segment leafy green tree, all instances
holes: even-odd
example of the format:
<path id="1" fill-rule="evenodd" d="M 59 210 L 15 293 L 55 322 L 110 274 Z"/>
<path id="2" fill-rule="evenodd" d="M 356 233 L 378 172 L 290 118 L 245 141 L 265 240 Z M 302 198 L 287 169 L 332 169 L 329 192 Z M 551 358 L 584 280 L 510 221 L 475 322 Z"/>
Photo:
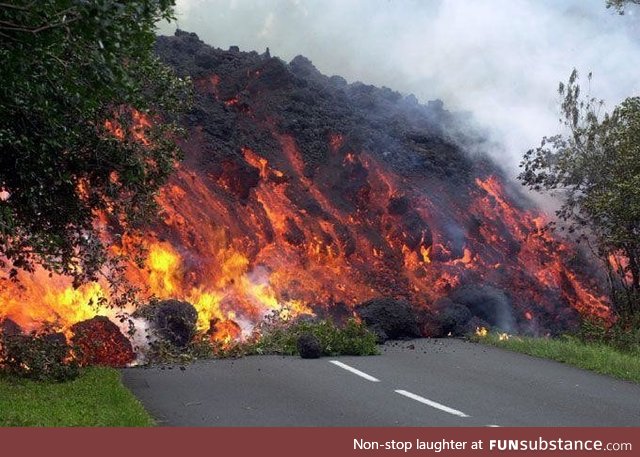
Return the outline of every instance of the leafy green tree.
<path id="1" fill-rule="evenodd" d="M 627 98 L 610 113 L 602 113 L 603 103 L 593 98 L 581 96 L 577 73 L 574 69 L 567 84 L 560 84 L 559 92 L 563 99 L 561 109 L 565 133 L 543 138 L 540 146 L 525 153 L 521 166 L 523 170 L 520 177 L 524 184 L 537 191 L 549 191 L 559 196 L 562 204 L 557 213 L 563 228 L 583 239 L 591 241 L 609 269 L 614 291 L 625 291 L 614 296 L 619 312 L 624 315 L 640 315 L 640 194 L 640 97 Z"/>
<path id="2" fill-rule="evenodd" d="M 38 263 L 53 271 L 72 276 L 77 283 L 95 278 L 108 256 L 95 217 L 103 215 L 116 233 L 125 233 L 154 213 L 154 194 L 165 181 L 181 154 L 175 142 L 178 115 L 189 104 L 190 82 L 179 78 L 154 56 L 155 23 L 172 18 L 174 2 L 169 0 L 116 1 L 112 0 L 16 0 L 9 3 L 0 3 L 0 240 L 0 266 L 14 277 L 20 269 L 30 270 Z"/>
<path id="3" fill-rule="evenodd" d="M 624 14 L 625 10 L 625 7 L 630 4 L 636 4 L 636 5 L 640 4 L 640 0 L 607 0 L 606 5 L 607 8 L 612 8 L 612 7 L 617 10 L 620 14 Z"/>

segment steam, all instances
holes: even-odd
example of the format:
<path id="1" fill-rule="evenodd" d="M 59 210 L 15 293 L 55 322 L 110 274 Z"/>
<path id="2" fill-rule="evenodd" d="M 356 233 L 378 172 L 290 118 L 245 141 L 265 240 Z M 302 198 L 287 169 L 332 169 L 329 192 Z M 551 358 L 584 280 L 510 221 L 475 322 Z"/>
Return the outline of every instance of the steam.
<path id="1" fill-rule="evenodd" d="M 299 54 L 307 56 L 322 73 L 343 75 L 347 80 L 389 87 L 404 93 L 413 93 L 423 102 L 439 97 L 450 110 L 471 111 L 478 122 L 490 129 L 492 140 L 501 146 L 489 152 L 514 176 L 523 151 L 538 144 L 542 136 L 555 133 L 559 129 L 556 89 L 559 81 L 565 81 L 574 67 L 583 75 L 594 72 L 590 93 L 604 99 L 609 110 L 626 97 L 640 93 L 637 70 L 640 66 L 640 9 L 631 6 L 623 17 L 605 8 L 605 0 L 437 0 L 426 1 L 362 0 L 178 0 L 178 27 L 195 32 L 207 43 L 217 47 L 240 46 L 241 50 L 263 52 L 268 46 L 272 54 L 288 61 Z M 176 25 L 162 25 L 160 33 L 171 34 Z"/>

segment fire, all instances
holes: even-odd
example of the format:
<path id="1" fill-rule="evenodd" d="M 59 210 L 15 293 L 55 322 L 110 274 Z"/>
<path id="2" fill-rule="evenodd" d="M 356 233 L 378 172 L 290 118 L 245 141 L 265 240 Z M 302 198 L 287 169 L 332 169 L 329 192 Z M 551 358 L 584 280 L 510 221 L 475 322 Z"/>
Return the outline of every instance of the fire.
<path id="1" fill-rule="evenodd" d="M 423 262 L 427 264 L 431 263 L 430 254 L 431 250 L 431 246 L 426 247 L 422 246 L 420 246 L 420 251 L 422 258 Z"/>
<path id="2" fill-rule="evenodd" d="M 224 346 L 248 336 L 265 316 L 275 312 L 287 319 L 337 304 L 349 307 L 378 296 L 401 298 L 425 309 L 463 285 L 486 284 L 507 292 L 518 326 L 544 325 L 545 317 L 569 308 L 588 315 L 608 316 L 608 304 L 597 288 L 567 266 L 566 259 L 574 253 L 574 248 L 545 231 L 546 219 L 540 212 L 516 206 L 501 177 L 477 174 L 466 183 L 455 186 L 438 177 L 400 172 L 378 153 L 354 148 L 348 134 L 318 129 L 311 152 L 291 134 L 284 134 L 277 120 L 226 107 L 239 105 L 238 97 L 232 97 L 220 76 L 212 75 L 196 81 L 195 88 L 219 108 L 219 112 L 261 134 L 242 143 L 219 151 L 203 125 L 191 126 L 184 146 L 186 158 L 158 195 L 159 217 L 137 241 L 148 255 L 141 265 L 129 261 L 125 278 L 140 290 L 139 301 L 173 298 L 191 303 L 197 309 L 197 329 Z M 107 284 L 93 283 L 74 290 L 68 279 L 37 269 L 32 275 L 20 274 L 20 285 L 7 280 L 0 282 L 0 318 L 9 317 L 27 330 L 49 325 L 67 331 L 73 324 L 98 315 L 114 317 L 115 313 L 104 304 L 110 299 Z M 103 124 L 108 133 L 121 140 L 128 135 L 145 146 L 152 119 L 133 110 L 131 130 L 126 131 L 112 119 Z M 134 255 L 127 239 L 112 244 L 112 252 Z M 241 100 L 251 96 L 250 80 Z M 480 326 L 475 333 L 485 337 L 487 329 Z"/>
<path id="3" fill-rule="evenodd" d="M 336 152 L 341 148 L 344 143 L 344 136 L 341 134 L 332 134 L 330 137 L 329 142 L 332 152 Z"/>
<path id="4" fill-rule="evenodd" d="M 499 341 L 505 341 L 510 339 L 510 335 L 506 333 L 499 333 L 498 336 Z"/>
<path id="5" fill-rule="evenodd" d="M 137 110 L 121 107 L 116 111 L 120 114 L 127 112 L 131 115 L 131 124 L 128 130 L 134 140 L 146 146 L 150 145 L 150 141 L 147 137 L 147 131 L 151 128 L 152 124 L 151 120 L 148 115 Z M 105 130 L 118 140 L 124 140 L 126 131 L 118 121 L 113 119 L 106 119 L 103 124 Z"/>
<path id="6" fill-rule="evenodd" d="M 146 263 L 149 271 L 148 285 L 156 296 L 170 296 L 177 291 L 177 283 L 179 279 L 177 276 L 180 260 L 178 255 L 169 244 L 156 244 L 151 246 Z"/>
<path id="7" fill-rule="evenodd" d="M 488 334 L 488 330 L 484 327 L 476 327 L 475 334 L 479 337 L 486 337 Z"/>
<path id="8" fill-rule="evenodd" d="M 608 256 L 609 266 L 622 277 L 624 278 L 623 280 L 627 285 L 632 284 L 633 280 L 633 276 L 631 271 L 629 268 L 629 258 L 618 252 L 617 253 L 613 253 Z"/>
<path id="9" fill-rule="evenodd" d="M 212 341 L 220 343 L 223 348 L 228 347 L 232 342 L 237 341 L 240 337 L 242 332 L 240 327 L 232 318 L 227 320 L 216 320 L 212 321 L 210 336 Z"/>

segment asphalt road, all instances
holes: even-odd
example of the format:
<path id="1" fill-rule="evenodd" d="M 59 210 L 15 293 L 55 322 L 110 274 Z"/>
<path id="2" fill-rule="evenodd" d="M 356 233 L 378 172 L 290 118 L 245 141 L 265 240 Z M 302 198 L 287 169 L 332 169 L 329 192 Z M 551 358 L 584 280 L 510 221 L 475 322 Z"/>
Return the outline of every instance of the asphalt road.
<path id="1" fill-rule="evenodd" d="M 184 426 L 640 426 L 640 386 L 591 373 L 558 363 L 455 339 L 424 339 L 384 345 L 380 356 L 327 358 L 304 360 L 297 357 L 254 356 L 233 360 L 216 360 L 196 363 L 185 368 L 130 368 L 123 371 L 123 380 L 161 425 Z"/>

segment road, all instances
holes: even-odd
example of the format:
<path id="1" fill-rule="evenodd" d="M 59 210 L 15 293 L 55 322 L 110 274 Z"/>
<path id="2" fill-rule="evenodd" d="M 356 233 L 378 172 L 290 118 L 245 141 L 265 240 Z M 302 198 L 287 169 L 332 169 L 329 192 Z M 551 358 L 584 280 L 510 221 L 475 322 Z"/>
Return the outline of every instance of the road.
<path id="1" fill-rule="evenodd" d="M 303 360 L 298 357 L 254 356 L 231 360 L 202 361 L 184 368 L 130 368 L 123 371 L 123 380 L 161 425 L 182 426 L 640 426 L 640 386 L 591 373 L 562 364 L 457 339 L 422 339 L 385 344 L 382 348 L 382 355 L 369 357 L 344 357 Z"/>

